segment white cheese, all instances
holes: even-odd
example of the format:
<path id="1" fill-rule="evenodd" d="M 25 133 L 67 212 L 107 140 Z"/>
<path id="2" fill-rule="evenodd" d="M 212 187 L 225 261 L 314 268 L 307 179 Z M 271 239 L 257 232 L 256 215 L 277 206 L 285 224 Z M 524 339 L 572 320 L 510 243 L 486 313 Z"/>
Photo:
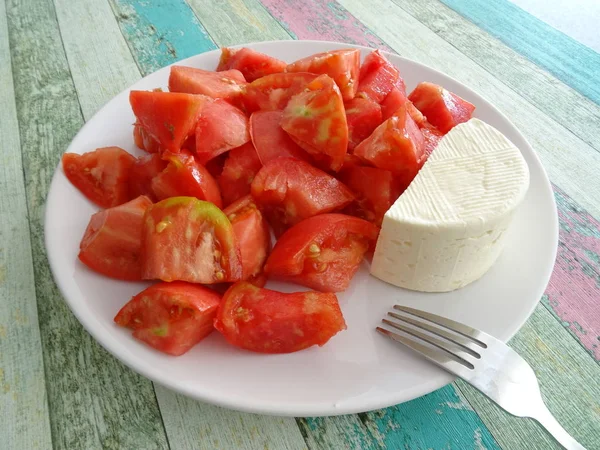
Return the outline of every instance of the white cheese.
<path id="1" fill-rule="evenodd" d="M 529 173 L 527 165 L 518 148 L 496 129 L 477 118 L 454 127 L 440 142 L 411 184 L 385 215 L 371 267 L 371 274 L 391 284 L 413 290 L 431 292 L 446 292 L 462 287 L 480 278 L 494 263 L 502 250 L 506 233 L 516 208 L 524 198 L 529 185 Z"/>

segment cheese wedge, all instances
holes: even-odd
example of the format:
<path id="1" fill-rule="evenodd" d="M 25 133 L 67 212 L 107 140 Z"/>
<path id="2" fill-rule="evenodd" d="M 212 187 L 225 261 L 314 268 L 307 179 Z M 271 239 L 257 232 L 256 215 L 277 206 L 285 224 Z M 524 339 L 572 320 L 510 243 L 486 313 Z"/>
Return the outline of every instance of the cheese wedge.
<path id="1" fill-rule="evenodd" d="M 507 231 L 516 208 L 522 202 L 529 185 L 529 171 L 521 152 L 498 130 L 478 119 L 472 119 L 453 128 L 440 142 L 411 184 L 385 215 L 371 266 L 371 274 L 391 284 L 416 291 L 443 292 L 460 288 L 478 279 L 487 272 L 501 253 Z"/>

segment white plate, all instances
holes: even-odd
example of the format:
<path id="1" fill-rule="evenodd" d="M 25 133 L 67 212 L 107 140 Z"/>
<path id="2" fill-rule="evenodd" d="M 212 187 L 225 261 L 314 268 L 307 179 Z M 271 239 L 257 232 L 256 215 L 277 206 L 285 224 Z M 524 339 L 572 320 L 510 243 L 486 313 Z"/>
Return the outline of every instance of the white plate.
<path id="1" fill-rule="evenodd" d="M 527 197 L 516 215 L 505 250 L 493 268 L 480 280 L 458 291 L 442 294 L 416 293 L 393 287 L 369 276 L 366 263 L 345 292 L 338 295 L 348 329 L 336 336 L 325 346 L 287 355 L 261 355 L 232 348 L 216 331 L 181 358 L 166 356 L 133 339 L 130 332 L 115 325 L 112 319 L 122 305 L 148 284 L 121 282 L 103 277 L 88 270 L 76 259 L 79 243 L 90 217 L 97 209 L 70 184 L 59 167 L 54 176 L 48 197 L 45 230 L 48 255 L 55 279 L 69 306 L 83 325 L 100 344 L 132 369 L 157 382 L 190 397 L 238 410 L 278 415 L 315 416 L 354 413 L 390 406 L 424 395 L 451 382 L 453 377 L 375 332 L 375 328 L 390 306 L 397 303 L 427 310 L 477 327 L 503 340 L 508 340 L 524 323 L 542 295 L 551 274 L 557 248 L 558 228 L 556 207 L 550 184 L 537 156 L 521 134 L 496 108 L 462 84 L 432 69 L 412 61 L 391 54 L 386 56 L 399 68 L 409 91 L 421 80 L 440 84 L 476 105 L 476 116 L 497 128 L 520 148 L 530 168 L 531 184 Z M 117 145 L 135 154 L 140 154 L 132 140 L 133 115 L 128 102 L 129 88 L 110 101 L 77 134 L 67 151 L 81 153 L 103 146 Z M 290 62 L 313 53 L 351 46 L 345 44 L 311 41 L 281 41 L 251 44 L 252 48 Z M 166 88 L 170 70 L 166 67 L 137 82 L 130 89 Z M 212 70 L 216 67 L 220 51 L 213 51 L 185 59 L 181 64 Z M 293 286 L 270 283 L 268 287 L 293 290 Z M 360 47 L 363 58 L 371 49 Z"/>

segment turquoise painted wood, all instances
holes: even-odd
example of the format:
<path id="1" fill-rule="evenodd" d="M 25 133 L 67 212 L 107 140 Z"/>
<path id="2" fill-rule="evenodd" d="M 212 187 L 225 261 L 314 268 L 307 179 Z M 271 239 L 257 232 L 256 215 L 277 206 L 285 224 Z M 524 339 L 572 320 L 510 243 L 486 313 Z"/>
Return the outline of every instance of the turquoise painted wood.
<path id="1" fill-rule="evenodd" d="M 441 0 L 441 1 L 532 61 L 544 68 L 565 83 L 576 89 L 591 100 L 600 104 L 600 54 L 548 25 L 507 0 L 496 0 L 491 2 L 486 0 Z"/>

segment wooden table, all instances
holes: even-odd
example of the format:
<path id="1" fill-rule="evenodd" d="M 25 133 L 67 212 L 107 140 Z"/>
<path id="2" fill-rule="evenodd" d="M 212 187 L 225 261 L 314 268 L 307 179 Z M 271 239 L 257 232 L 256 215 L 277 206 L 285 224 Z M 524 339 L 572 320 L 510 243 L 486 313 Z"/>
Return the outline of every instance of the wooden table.
<path id="1" fill-rule="evenodd" d="M 294 419 L 244 414 L 193 401 L 171 392 L 130 371 L 102 349 L 71 314 L 52 280 L 43 245 L 43 212 L 50 179 L 60 157 L 79 128 L 109 99 L 143 76 L 180 59 L 221 46 L 273 39 L 324 39 L 360 44 L 389 50 L 430 65 L 471 86 L 503 111 L 523 132 L 540 155 L 554 185 L 560 218 L 560 241 L 557 261 L 550 284 L 530 320 L 510 343 L 536 369 L 547 404 L 565 428 L 590 449 L 600 448 L 600 147 L 600 55 L 541 22 L 506 1 L 466 0 L 337 0 L 187 0 L 0 0 L 0 448 L 5 449 L 258 449 L 552 449 L 558 446 L 530 420 L 512 418 L 462 381 L 407 403 L 370 413 L 328 418 Z"/>

